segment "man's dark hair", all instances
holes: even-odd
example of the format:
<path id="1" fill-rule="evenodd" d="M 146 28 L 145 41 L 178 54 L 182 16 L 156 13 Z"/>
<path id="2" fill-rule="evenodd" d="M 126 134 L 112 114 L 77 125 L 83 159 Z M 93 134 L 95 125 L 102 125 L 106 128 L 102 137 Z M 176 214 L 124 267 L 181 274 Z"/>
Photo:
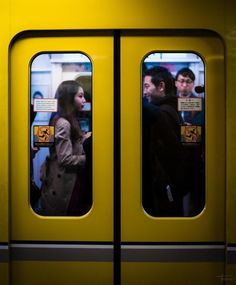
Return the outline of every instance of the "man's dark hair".
<path id="1" fill-rule="evenodd" d="M 162 80 L 165 84 L 165 91 L 166 95 L 174 95 L 175 93 L 175 89 L 174 80 L 172 75 L 167 68 L 160 66 L 156 66 L 149 69 L 148 69 L 144 72 L 144 76 L 151 76 L 151 81 L 157 88 L 159 85 L 161 81 L 162 83 Z"/>
<path id="2" fill-rule="evenodd" d="M 177 72 L 177 73 L 175 77 L 175 80 L 177 80 L 179 75 L 182 75 L 184 77 L 188 77 L 193 81 L 195 80 L 195 76 L 192 70 L 186 67 L 185 67 L 181 69 Z"/>

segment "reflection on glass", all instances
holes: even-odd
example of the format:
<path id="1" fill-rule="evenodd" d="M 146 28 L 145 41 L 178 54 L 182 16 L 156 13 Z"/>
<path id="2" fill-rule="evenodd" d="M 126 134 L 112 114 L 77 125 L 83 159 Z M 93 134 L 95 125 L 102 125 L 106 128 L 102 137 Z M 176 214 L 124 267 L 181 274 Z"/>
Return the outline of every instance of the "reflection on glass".
<path id="1" fill-rule="evenodd" d="M 204 65 L 201 59 L 198 55 L 191 53 L 152 53 L 145 58 L 143 62 L 142 78 L 143 82 L 142 107 L 142 201 L 145 211 L 149 214 L 156 217 L 175 217 L 194 216 L 198 214 L 203 210 L 205 203 L 205 120 Z"/>
<path id="2" fill-rule="evenodd" d="M 80 53 L 53 53 L 51 54 L 41 54 L 35 57 L 31 66 L 31 104 L 30 115 L 31 133 L 30 166 L 30 200 L 31 206 L 37 214 L 45 216 L 82 216 L 90 210 L 92 203 L 92 112 L 91 107 L 92 103 L 91 80 L 91 63 L 88 57 Z"/>

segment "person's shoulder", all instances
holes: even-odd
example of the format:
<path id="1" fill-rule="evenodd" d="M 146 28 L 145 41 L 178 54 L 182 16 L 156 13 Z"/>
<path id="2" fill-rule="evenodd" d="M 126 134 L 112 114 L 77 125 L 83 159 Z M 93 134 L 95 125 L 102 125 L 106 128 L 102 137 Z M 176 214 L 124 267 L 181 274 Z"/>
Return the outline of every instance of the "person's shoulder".
<path id="1" fill-rule="evenodd" d="M 160 108 L 163 110 L 171 110 L 169 109 L 177 110 L 177 100 L 178 100 L 177 96 L 167 96 L 165 97 L 164 97 L 160 105 Z"/>
<path id="2" fill-rule="evenodd" d="M 56 127 L 59 128 L 70 128 L 70 124 L 68 120 L 62 117 L 60 117 L 56 122 Z"/>
<path id="3" fill-rule="evenodd" d="M 191 93 L 190 98 L 202 98 L 193 93 Z"/>

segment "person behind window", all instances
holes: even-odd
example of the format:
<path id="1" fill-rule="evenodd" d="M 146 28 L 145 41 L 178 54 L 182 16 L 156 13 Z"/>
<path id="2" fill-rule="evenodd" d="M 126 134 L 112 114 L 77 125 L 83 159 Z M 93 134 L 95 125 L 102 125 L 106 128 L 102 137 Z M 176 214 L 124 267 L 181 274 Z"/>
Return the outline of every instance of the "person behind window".
<path id="1" fill-rule="evenodd" d="M 30 153 L 30 203 L 33 208 L 34 208 L 36 204 L 37 204 L 40 197 L 40 190 L 36 184 L 34 180 L 34 174 L 33 159 L 34 159 L 36 154 L 39 150 L 39 148 L 31 146 Z M 33 111 L 33 106 L 31 103 L 30 108 L 30 125 L 32 128 L 32 125 L 35 119 L 37 113 Z"/>
<path id="2" fill-rule="evenodd" d="M 84 92 L 81 86 L 76 81 L 70 80 L 61 83 L 56 92 L 55 98 L 58 99 L 58 112 L 51 117 L 50 124 L 51 125 L 55 126 L 55 145 L 50 148 L 50 154 L 47 158 L 41 169 L 41 179 L 42 181 L 40 207 L 40 214 L 50 216 L 80 215 L 85 210 L 78 207 L 81 194 L 81 191 L 84 191 L 83 186 L 83 175 L 82 175 L 86 160 L 86 156 L 83 147 L 83 142 L 92 134 L 90 133 L 84 134 L 79 126 L 78 115 L 83 109 L 85 103 Z"/>
<path id="3" fill-rule="evenodd" d="M 181 98 L 199 98 L 202 103 L 202 111 L 184 111 L 180 112 L 182 119 L 182 124 L 185 125 L 201 126 L 201 139 L 198 143 L 188 144 L 184 144 L 184 149 L 185 153 L 188 158 L 188 164 L 186 168 L 186 177 L 189 177 L 189 182 L 190 180 L 189 187 L 190 191 L 189 192 L 184 199 L 184 216 L 193 216 L 199 214 L 203 208 L 205 203 L 205 169 L 204 160 L 205 138 L 204 108 L 204 99 L 195 95 L 193 92 L 195 81 L 195 75 L 191 69 L 184 67 L 177 72 L 175 79 L 175 85 L 177 89 L 177 96 Z"/>
<path id="4" fill-rule="evenodd" d="M 195 75 L 192 70 L 187 67 L 184 67 L 177 72 L 175 79 L 175 84 L 177 91 L 177 96 L 181 98 L 199 98 L 202 102 L 202 111 L 187 111 L 181 112 L 181 115 L 184 123 L 187 125 L 191 124 L 192 125 L 203 125 L 204 123 L 204 113 L 203 108 L 204 110 L 203 102 L 204 104 L 203 99 L 195 95 L 193 92 L 194 87 L 195 83 Z"/>
<path id="5" fill-rule="evenodd" d="M 182 150 L 180 142 L 180 118 L 177 111 L 177 98 L 175 92 L 174 80 L 169 70 L 163 67 L 154 67 L 145 71 L 143 81 L 142 127 L 142 167 L 143 171 L 142 182 L 142 197 L 144 209 L 153 216 L 182 216 L 182 199 L 185 189 L 183 182 L 183 178 L 184 172 L 182 166 Z"/>
<path id="6" fill-rule="evenodd" d="M 44 98 L 42 93 L 40 91 L 36 91 L 35 93 L 34 91 L 33 98 L 34 99 L 43 99 Z"/>

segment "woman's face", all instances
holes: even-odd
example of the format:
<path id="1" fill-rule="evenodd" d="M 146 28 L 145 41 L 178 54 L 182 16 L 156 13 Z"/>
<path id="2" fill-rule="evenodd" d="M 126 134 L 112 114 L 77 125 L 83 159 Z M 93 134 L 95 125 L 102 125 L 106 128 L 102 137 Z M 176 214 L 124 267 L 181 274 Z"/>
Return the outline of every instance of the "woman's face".
<path id="1" fill-rule="evenodd" d="M 82 88 L 80 86 L 78 90 L 78 91 L 74 98 L 74 102 L 76 110 L 78 111 L 82 111 L 84 107 L 84 105 L 86 101 L 84 96 L 84 92 Z"/>

